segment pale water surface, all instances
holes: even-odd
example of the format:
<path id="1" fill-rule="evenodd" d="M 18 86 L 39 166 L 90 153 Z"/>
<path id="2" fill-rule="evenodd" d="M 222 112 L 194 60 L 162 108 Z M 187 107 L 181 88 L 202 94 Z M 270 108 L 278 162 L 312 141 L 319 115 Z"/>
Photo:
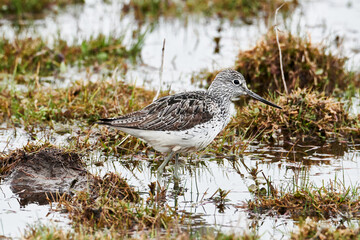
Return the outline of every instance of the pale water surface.
<path id="1" fill-rule="evenodd" d="M 348 186 L 358 186 L 360 181 L 359 150 L 360 146 L 346 143 L 334 143 L 323 146 L 318 145 L 298 146 L 295 151 L 289 153 L 290 148 L 282 146 L 270 146 L 253 143 L 246 150 L 242 156 L 235 156 L 236 161 L 211 157 L 200 157 L 204 154 L 195 154 L 190 158 L 182 157 L 181 180 L 180 186 L 184 193 L 174 198 L 171 194 L 174 185 L 170 174 L 164 178 L 169 181 L 168 203 L 179 211 L 193 214 L 195 223 L 200 223 L 223 231 L 240 233 L 255 225 L 263 239 L 274 238 L 289 238 L 289 232 L 293 230 L 294 222 L 288 219 L 265 216 L 249 217 L 249 213 L 237 206 L 252 198 L 249 189 L 255 182 L 245 168 L 258 165 L 259 169 L 278 186 L 284 187 L 291 186 L 293 181 L 309 181 L 320 185 L 336 178 L 340 179 Z M 148 31 L 141 55 L 143 62 L 140 66 L 132 66 L 125 80 L 147 88 L 159 88 L 159 69 L 161 62 L 162 39 L 166 39 L 163 79 L 162 88 L 170 88 L 175 91 L 197 89 L 189 83 L 191 75 L 202 69 L 214 70 L 233 66 L 239 50 L 250 49 L 262 35 L 267 32 L 267 27 L 262 20 L 255 20 L 253 25 L 246 25 L 240 22 L 231 23 L 227 20 L 205 19 L 190 17 L 186 24 L 181 20 L 171 20 L 160 19 L 158 25 L 150 32 L 150 26 L 143 25 L 141 31 Z M 360 1 L 322 0 L 318 1 L 301 1 L 301 5 L 287 21 L 279 26 L 284 32 L 289 30 L 302 36 L 310 35 L 314 42 L 325 42 L 331 45 L 331 50 L 349 57 L 348 68 L 358 69 L 360 45 L 360 5 Z M 131 32 L 139 28 L 131 15 L 121 16 L 121 3 L 106 4 L 101 1 L 91 0 L 81 6 L 69 7 L 58 15 L 51 15 L 42 20 L 38 20 L 31 26 L 20 33 L 23 37 L 39 35 L 50 40 L 58 34 L 70 42 L 78 42 L 101 33 L 107 35 L 124 36 L 127 43 L 132 43 Z M 8 185 L 3 183 L 0 187 L 0 234 L 11 237 L 19 237 L 27 224 L 42 222 L 53 222 L 62 226 L 67 226 L 66 215 L 49 212 L 49 206 L 39 206 L 34 203 L 21 208 L 16 196 L 11 192 Z M 149 190 L 147 185 L 156 179 L 151 169 L 153 162 L 143 156 L 126 157 L 119 159 L 114 157 L 107 159 L 98 151 L 87 157 L 93 162 L 106 160 L 103 167 L 88 166 L 91 172 L 102 175 L 109 171 L 117 172 L 128 179 L 129 183 L 145 194 Z M 0 128 L 0 151 L 7 151 L 21 147 L 34 140 L 22 128 L 9 129 L 3 123 Z M 230 191 L 224 212 L 220 213 L 214 202 L 210 198 L 219 188 Z M 67 75 L 67 80 L 54 83 L 60 88 L 77 79 L 86 79 L 85 73 L 73 69 Z M 47 136 L 41 132 L 39 139 L 49 138 L 54 144 L 63 145 L 71 134 Z M 0 30 L 6 38 L 14 38 L 16 32 L 10 24 L 3 20 Z M 215 46 L 214 37 L 220 37 L 220 53 L 214 53 Z M 338 48 L 334 41 L 337 35 L 343 42 L 342 48 Z M 126 168 L 135 160 L 139 160 L 139 165 L 133 169 Z M 352 112 L 359 112 L 359 101 L 355 101 Z M 301 156 L 305 160 L 303 164 L 292 161 L 295 157 L 298 161 Z M 91 80 L 97 80 L 103 76 L 94 75 Z"/>

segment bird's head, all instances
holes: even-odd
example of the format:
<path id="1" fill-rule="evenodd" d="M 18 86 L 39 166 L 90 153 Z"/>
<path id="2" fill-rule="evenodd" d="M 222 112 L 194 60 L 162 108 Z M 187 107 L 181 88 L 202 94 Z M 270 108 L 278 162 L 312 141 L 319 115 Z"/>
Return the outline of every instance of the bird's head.
<path id="1" fill-rule="evenodd" d="M 238 100 L 242 96 L 247 95 L 255 99 L 273 107 L 281 109 L 281 107 L 266 100 L 258 95 L 247 88 L 246 82 L 244 76 L 240 73 L 234 70 L 230 69 L 226 69 L 218 73 L 208 90 L 211 94 L 215 94 L 220 97 L 224 97 L 224 96 L 229 98 L 229 100 L 234 101 Z"/>

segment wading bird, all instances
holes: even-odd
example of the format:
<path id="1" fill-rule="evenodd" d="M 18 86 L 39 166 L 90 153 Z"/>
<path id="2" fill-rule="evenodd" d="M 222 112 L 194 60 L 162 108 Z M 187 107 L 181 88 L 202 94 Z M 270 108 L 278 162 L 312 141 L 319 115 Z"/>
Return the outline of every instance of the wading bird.
<path id="1" fill-rule="evenodd" d="M 158 176 L 161 176 L 163 169 L 175 154 L 175 167 L 177 170 L 178 160 L 178 154 L 192 152 L 203 149 L 210 144 L 219 133 L 229 123 L 231 116 L 230 111 L 231 101 L 238 100 L 239 96 L 247 95 L 268 105 L 281 109 L 282 108 L 264 99 L 247 88 L 245 80 L 242 74 L 234 70 L 228 69 L 219 72 L 210 86 L 206 91 L 199 91 L 185 92 L 167 96 L 158 99 L 141 110 L 124 115 L 119 117 L 106 119 L 100 119 L 99 124 L 110 126 L 120 130 L 128 134 L 138 138 L 148 143 L 157 151 L 170 154 L 158 168 Z"/>

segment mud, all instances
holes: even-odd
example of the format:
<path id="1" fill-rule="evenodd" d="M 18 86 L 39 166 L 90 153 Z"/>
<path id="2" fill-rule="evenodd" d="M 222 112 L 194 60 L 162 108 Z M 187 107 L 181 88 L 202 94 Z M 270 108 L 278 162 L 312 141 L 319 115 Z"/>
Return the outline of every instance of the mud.
<path id="1" fill-rule="evenodd" d="M 67 152 L 54 148 L 48 148 L 32 153 L 28 153 L 24 151 L 20 151 L 16 154 L 10 156 L 12 163 L 16 162 L 6 180 L 11 185 L 11 190 L 19 196 L 19 201 L 22 206 L 26 205 L 30 203 L 47 204 L 51 201 L 56 201 L 59 196 L 72 196 L 74 192 L 87 189 L 89 182 L 93 182 L 93 176 L 87 172 L 81 160 L 81 156 L 75 153 Z"/>

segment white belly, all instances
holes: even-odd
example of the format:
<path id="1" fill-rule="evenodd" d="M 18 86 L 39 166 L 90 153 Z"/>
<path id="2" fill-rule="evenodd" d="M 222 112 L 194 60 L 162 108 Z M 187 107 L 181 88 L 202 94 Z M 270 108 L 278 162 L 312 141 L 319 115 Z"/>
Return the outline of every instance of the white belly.
<path id="1" fill-rule="evenodd" d="M 218 134 L 225 126 L 228 122 L 210 121 L 208 122 L 197 126 L 191 129 L 186 130 L 182 131 L 164 131 L 144 130 L 124 128 L 118 128 L 118 129 L 131 135 L 141 139 L 146 142 L 150 145 L 156 150 L 160 152 L 191 152 L 199 150 L 204 148 L 209 145 Z"/>

